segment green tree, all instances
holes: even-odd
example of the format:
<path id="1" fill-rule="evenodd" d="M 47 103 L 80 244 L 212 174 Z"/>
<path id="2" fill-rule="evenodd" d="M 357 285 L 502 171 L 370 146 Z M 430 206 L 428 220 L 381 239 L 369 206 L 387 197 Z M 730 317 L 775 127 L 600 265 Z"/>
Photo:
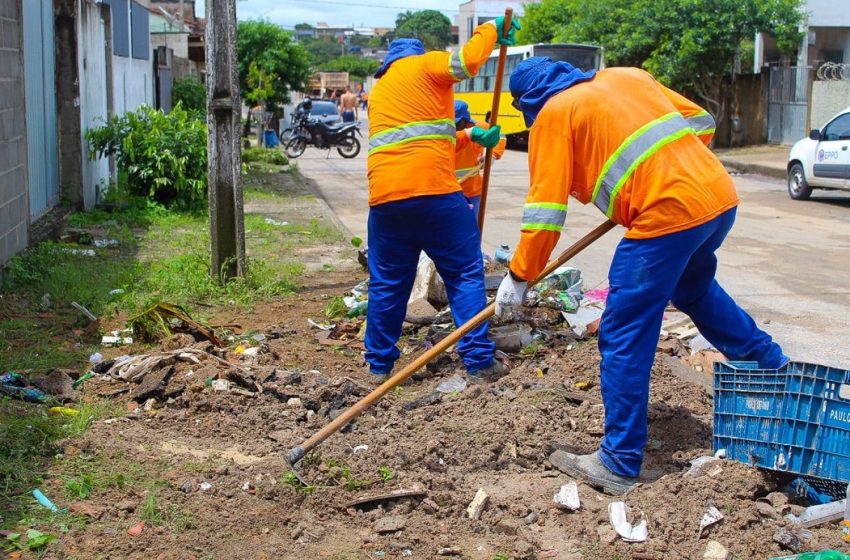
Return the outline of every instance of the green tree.
<path id="1" fill-rule="evenodd" d="M 274 79 L 272 75 L 262 70 L 255 62 L 250 62 L 248 74 L 246 82 L 249 89 L 245 91 L 244 96 L 246 101 L 252 106 L 264 102 L 274 96 Z"/>
<path id="2" fill-rule="evenodd" d="M 367 76 L 375 73 L 380 65 L 377 60 L 351 55 L 346 55 L 329 61 L 321 66 L 321 70 L 326 71 L 338 71 L 347 72 L 354 78 L 364 79 Z"/>
<path id="3" fill-rule="evenodd" d="M 396 21 L 396 28 L 389 39 L 400 38 L 416 38 L 422 41 L 427 50 L 444 50 L 451 42 L 451 22 L 447 17 L 437 10 L 423 10 L 414 12 L 408 11 L 398 14 Z"/>
<path id="4" fill-rule="evenodd" d="M 606 62 L 609 66 L 637 66 L 652 72 L 659 81 L 672 88 L 701 99 L 719 122 L 723 117 L 720 90 L 723 79 L 730 73 L 735 59 L 757 31 L 767 32 L 776 37 L 780 49 L 791 53 L 802 38 L 797 28 L 802 18 L 801 0 L 544 0 L 538 4 L 527 4 L 520 40 L 524 42 L 589 42 L 604 46 Z"/>
<path id="5" fill-rule="evenodd" d="M 172 98 L 172 106 L 176 106 L 179 102 L 186 110 L 197 112 L 202 112 L 206 110 L 206 87 L 193 77 L 186 77 L 174 81 L 171 92 Z"/>
<path id="6" fill-rule="evenodd" d="M 335 37 L 323 36 L 317 38 L 307 37 L 301 38 L 301 43 L 308 54 L 309 63 L 313 67 L 319 67 L 331 60 L 342 55 L 343 48 Z"/>
<path id="7" fill-rule="evenodd" d="M 240 85 L 243 91 L 252 91 L 248 81 L 249 71 L 252 64 L 272 79 L 272 95 L 264 100 L 271 107 L 289 102 L 290 91 L 302 91 L 309 76 L 309 66 L 307 54 L 301 45 L 294 43 L 291 34 L 278 25 L 263 20 L 247 20 L 238 22 L 237 37 L 237 54 Z"/>

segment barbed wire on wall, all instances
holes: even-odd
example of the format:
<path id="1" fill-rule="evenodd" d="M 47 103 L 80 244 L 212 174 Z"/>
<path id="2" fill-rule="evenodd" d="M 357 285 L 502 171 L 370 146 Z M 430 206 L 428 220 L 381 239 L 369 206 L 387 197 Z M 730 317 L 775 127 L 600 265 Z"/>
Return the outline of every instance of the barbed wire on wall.
<path id="1" fill-rule="evenodd" d="M 850 81 L 850 64 L 844 63 L 824 62 L 818 69 L 816 73 L 818 80 L 825 81 Z"/>

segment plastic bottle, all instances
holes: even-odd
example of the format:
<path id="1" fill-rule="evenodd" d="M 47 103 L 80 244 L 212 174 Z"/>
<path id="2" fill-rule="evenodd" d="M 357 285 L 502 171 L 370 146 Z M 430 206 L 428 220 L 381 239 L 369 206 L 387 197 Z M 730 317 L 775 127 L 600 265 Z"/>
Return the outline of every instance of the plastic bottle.
<path id="1" fill-rule="evenodd" d="M 504 244 L 499 246 L 496 250 L 494 255 L 497 262 L 501 264 L 508 264 L 510 260 L 510 246 Z"/>

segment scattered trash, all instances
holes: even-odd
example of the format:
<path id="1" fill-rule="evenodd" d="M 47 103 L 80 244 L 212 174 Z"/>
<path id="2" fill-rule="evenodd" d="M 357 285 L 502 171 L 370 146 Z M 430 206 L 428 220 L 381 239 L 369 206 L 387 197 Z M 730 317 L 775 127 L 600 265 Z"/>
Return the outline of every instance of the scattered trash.
<path id="1" fill-rule="evenodd" d="M 368 450 L 369 446 L 365 444 L 359 444 L 361 445 L 357 445 L 352 448 L 352 453 L 364 452 Z"/>
<path id="2" fill-rule="evenodd" d="M 93 241 L 96 248 L 104 248 L 116 246 L 120 244 L 119 240 L 113 239 L 97 239 Z"/>
<path id="3" fill-rule="evenodd" d="M 506 244 L 503 244 L 496 248 L 494 255 L 494 258 L 497 263 L 508 266 L 511 256 L 511 251 L 510 246 Z"/>
<path id="4" fill-rule="evenodd" d="M 141 535 L 145 526 L 145 521 L 141 521 L 131 527 L 127 531 L 128 535 L 135 537 Z"/>
<path id="5" fill-rule="evenodd" d="M 509 353 L 515 353 L 532 343 L 533 339 L 531 327 L 524 323 L 515 323 L 491 328 L 490 327 L 488 335 L 499 350 Z"/>
<path id="6" fill-rule="evenodd" d="M 710 506 L 707 511 L 702 517 L 700 523 L 698 538 L 703 538 L 704 535 L 707 529 L 723 520 L 724 518 L 723 514 L 714 506 Z"/>
<path id="7" fill-rule="evenodd" d="M 308 318 L 307 320 L 310 325 L 315 328 L 324 331 L 329 331 L 334 329 L 334 324 L 321 324 L 314 321 Z"/>
<path id="8" fill-rule="evenodd" d="M 773 536 L 773 541 L 780 545 L 781 548 L 788 550 L 794 553 L 798 553 L 802 551 L 805 546 L 800 537 L 793 532 L 783 527 L 781 527 L 776 529 Z"/>
<path id="9" fill-rule="evenodd" d="M 92 322 L 96 322 L 98 321 L 97 317 L 86 308 L 80 304 L 74 301 L 75 302 L 71 302 L 72 307 L 76 309 L 83 315 Z"/>
<path id="10" fill-rule="evenodd" d="M 100 352 L 96 352 L 96 353 L 90 355 L 89 360 L 90 363 L 94 364 L 98 364 L 102 362 L 104 358 L 102 354 Z"/>
<path id="11" fill-rule="evenodd" d="M 79 415 L 79 411 L 71 408 L 63 407 L 49 407 L 49 412 L 53 414 L 58 414 L 70 417 L 74 417 Z"/>
<path id="12" fill-rule="evenodd" d="M 481 488 L 479 488 L 472 501 L 467 508 L 467 514 L 469 519 L 478 520 L 480 517 L 488 502 L 489 498 L 488 494 Z"/>
<path id="13" fill-rule="evenodd" d="M 34 489 L 32 492 L 33 497 L 35 498 L 40 505 L 46 508 L 55 513 L 62 511 L 49 499 L 38 489 Z"/>
<path id="14" fill-rule="evenodd" d="M 448 304 L 448 298 L 444 282 L 438 273 L 435 265 L 431 259 L 423 252 L 420 256 L 417 266 L 417 271 L 412 290 L 408 302 L 412 302 L 419 299 L 427 299 L 433 306 L 441 308 Z"/>
<path id="15" fill-rule="evenodd" d="M 114 289 L 109 291 L 109 295 L 116 295 L 123 294 L 124 292 L 124 290 L 119 288 L 118 289 Z"/>
<path id="16" fill-rule="evenodd" d="M 554 308 L 569 313 L 575 313 L 579 308 L 583 297 L 582 292 L 583 278 L 580 270 L 572 267 L 563 266 L 558 268 L 536 285 L 530 292 L 528 298 L 530 303 Z"/>
<path id="17" fill-rule="evenodd" d="M 601 319 L 604 309 L 596 306 L 598 304 L 591 304 L 589 305 L 583 305 L 578 308 L 575 313 L 562 312 L 562 315 L 578 338 L 582 339 L 597 333 L 599 322 Z"/>
<path id="18" fill-rule="evenodd" d="M 713 456 L 701 456 L 691 461 L 691 467 L 684 473 L 683 477 L 688 478 L 697 478 L 703 476 L 706 471 L 706 467 L 718 460 Z"/>
<path id="19" fill-rule="evenodd" d="M 467 380 L 458 375 L 454 375 L 442 382 L 436 387 L 436 391 L 440 393 L 446 394 L 459 393 L 463 391 L 467 388 Z"/>
<path id="20" fill-rule="evenodd" d="M 289 225 L 289 222 L 283 221 L 279 221 L 272 218 L 266 217 L 265 219 L 265 223 L 276 226 L 285 226 Z"/>
<path id="21" fill-rule="evenodd" d="M 77 389 L 81 385 L 87 380 L 97 375 L 93 371 L 88 371 L 72 383 L 72 388 Z M 99 363 L 101 362 L 96 362 Z"/>
<path id="22" fill-rule="evenodd" d="M 47 400 L 47 396 L 40 390 L 31 386 L 27 378 L 19 373 L 13 371 L 0 375 L 0 393 L 28 402 L 37 403 L 42 403 Z"/>
<path id="23" fill-rule="evenodd" d="M 225 392 L 229 391 L 231 387 L 231 383 L 226 379 L 214 379 L 211 384 L 213 391 L 218 392 Z"/>
<path id="24" fill-rule="evenodd" d="M 193 489 L 193 485 L 191 481 L 187 481 L 181 486 L 181 490 L 185 493 L 188 494 L 189 492 L 190 494 Z"/>
<path id="25" fill-rule="evenodd" d="M 459 547 L 439 547 L 435 553 L 439 556 L 463 556 L 463 550 Z"/>
<path id="26" fill-rule="evenodd" d="M 206 482 L 202 482 L 199 486 L 199 489 L 204 492 L 209 491 L 214 486 L 210 483 Z"/>
<path id="27" fill-rule="evenodd" d="M 130 329 L 126 329 L 122 331 L 115 330 L 111 332 L 111 335 L 105 335 L 102 337 L 101 344 L 105 346 L 119 346 L 133 344 L 134 340 L 132 336 L 121 336 L 125 333 L 130 333 Z"/>
<path id="28" fill-rule="evenodd" d="M 623 502 L 611 502 L 608 507 L 610 522 L 619 536 L 626 542 L 646 542 L 648 534 L 646 521 L 641 513 L 641 520 L 637 525 L 633 525 L 629 520 L 631 512 L 627 505 Z"/>
<path id="29" fill-rule="evenodd" d="M 590 303 L 601 303 L 605 304 L 607 300 L 610 291 L 610 287 L 600 288 L 588 290 L 584 292 L 583 297 L 584 297 L 583 301 Z"/>
<path id="30" fill-rule="evenodd" d="M 576 511 L 581 507 L 577 484 L 574 482 L 570 482 L 561 486 L 557 494 L 554 495 L 553 500 L 555 504 L 559 509 L 571 511 Z"/>
<path id="31" fill-rule="evenodd" d="M 240 345 L 235 349 L 235 353 L 242 355 L 254 357 L 259 355 L 261 348 L 259 347 L 252 347 L 246 348 Z"/>
<path id="32" fill-rule="evenodd" d="M 727 560 L 729 557 L 729 552 L 722 544 L 713 540 L 707 542 L 706 549 L 703 556 L 703 560 Z"/>
<path id="33" fill-rule="evenodd" d="M 825 504 L 811 506 L 807 508 L 798 516 L 789 513 L 785 517 L 793 524 L 798 525 L 804 528 L 810 528 L 841 519 L 844 517 L 849 499 L 845 499 Z"/>

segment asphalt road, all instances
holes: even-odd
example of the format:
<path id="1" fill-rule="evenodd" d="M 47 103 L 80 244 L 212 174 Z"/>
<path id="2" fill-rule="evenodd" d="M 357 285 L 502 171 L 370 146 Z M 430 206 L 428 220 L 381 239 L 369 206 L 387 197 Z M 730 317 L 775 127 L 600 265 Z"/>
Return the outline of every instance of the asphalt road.
<path id="1" fill-rule="evenodd" d="M 850 194 L 816 191 L 811 201 L 793 202 L 787 195 L 784 182 L 760 176 L 740 175 L 734 177 L 742 200 L 736 224 L 719 253 L 720 265 L 718 277 L 725 289 L 772 335 L 778 340 L 793 359 L 850 369 Z M 367 198 L 365 141 L 364 151 L 354 160 L 344 160 L 334 150 L 327 159 L 327 152 L 311 148 L 297 161 L 301 173 L 313 181 L 318 191 L 353 235 L 366 238 Z M 515 245 L 518 240 L 522 207 L 528 187 L 527 154 L 509 150 L 494 166 L 488 199 L 483 248 L 491 254 L 499 244 Z M 611 232 L 570 263 L 581 269 L 588 288 L 605 286 L 611 257 L 624 230 L 618 229 Z M 566 230 L 556 251 L 562 250 L 602 221 L 603 215 L 593 206 L 583 206 L 572 199 Z"/>

